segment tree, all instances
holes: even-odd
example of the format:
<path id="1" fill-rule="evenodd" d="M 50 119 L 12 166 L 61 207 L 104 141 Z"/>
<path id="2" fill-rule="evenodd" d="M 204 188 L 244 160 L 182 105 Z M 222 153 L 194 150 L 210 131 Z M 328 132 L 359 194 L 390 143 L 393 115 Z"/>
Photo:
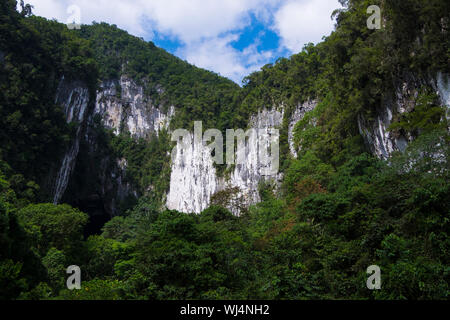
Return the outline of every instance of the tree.
<path id="1" fill-rule="evenodd" d="M 62 251 L 69 256 L 80 248 L 78 248 L 83 238 L 83 229 L 88 221 L 88 215 L 66 204 L 61 205 L 45 204 L 32 204 L 18 211 L 17 215 L 20 222 L 33 240 L 35 248 L 44 256 L 50 248 L 54 247 L 56 249 Z"/>
<path id="2" fill-rule="evenodd" d="M 29 4 L 24 4 L 24 1 L 22 0 L 20 0 L 21 11 L 21 15 L 24 17 L 28 17 L 32 15 L 32 9 L 35 7 Z"/>

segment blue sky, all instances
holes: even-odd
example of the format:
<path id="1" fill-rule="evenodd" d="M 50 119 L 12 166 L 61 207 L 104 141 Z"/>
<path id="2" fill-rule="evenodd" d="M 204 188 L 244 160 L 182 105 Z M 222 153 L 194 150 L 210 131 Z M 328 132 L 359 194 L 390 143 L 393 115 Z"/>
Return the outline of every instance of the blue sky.
<path id="1" fill-rule="evenodd" d="M 74 21 L 89 24 L 94 21 L 114 24 L 132 34 L 154 42 L 158 46 L 195 65 L 218 73 L 240 84 L 243 78 L 250 73 L 259 69 L 265 64 L 274 62 L 280 57 L 287 57 L 294 53 L 299 52 L 306 43 L 311 42 L 316 43 L 333 30 L 334 22 L 330 19 L 334 9 L 340 8 L 339 0 L 28 0 L 34 7 L 34 14 L 66 23 Z"/>

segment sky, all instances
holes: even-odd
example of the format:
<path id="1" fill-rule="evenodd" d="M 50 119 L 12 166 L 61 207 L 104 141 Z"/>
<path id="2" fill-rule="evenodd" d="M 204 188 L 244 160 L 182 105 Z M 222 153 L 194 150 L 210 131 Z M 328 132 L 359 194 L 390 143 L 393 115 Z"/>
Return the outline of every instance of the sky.
<path id="1" fill-rule="evenodd" d="M 334 22 L 331 17 L 333 11 L 341 7 L 338 0 L 25 0 L 34 7 L 33 14 L 66 23 L 77 22 L 88 25 L 93 21 L 114 24 L 134 35 L 149 41 L 196 66 L 213 71 L 240 84 L 243 78 L 268 63 L 272 63 L 281 57 L 287 57 L 302 50 L 303 46 L 309 42 L 318 43 L 334 29 Z"/>

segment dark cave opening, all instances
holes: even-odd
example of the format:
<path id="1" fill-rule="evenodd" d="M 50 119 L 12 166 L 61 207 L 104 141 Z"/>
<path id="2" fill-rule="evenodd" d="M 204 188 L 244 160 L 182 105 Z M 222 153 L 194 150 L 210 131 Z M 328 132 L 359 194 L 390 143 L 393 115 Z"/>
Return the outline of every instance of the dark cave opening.
<path id="1" fill-rule="evenodd" d="M 76 205 L 78 209 L 88 214 L 89 216 L 89 220 L 88 224 L 84 227 L 84 235 L 86 238 L 92 235 L 101 235 L 103 227 L 107 222 L 111 220 L 111 216 L 109 212 L 105 209 L 105 205 L 103 200 L 99 197 L 92 197 L 89 199 L 83 199 L 79 201 Z"/>

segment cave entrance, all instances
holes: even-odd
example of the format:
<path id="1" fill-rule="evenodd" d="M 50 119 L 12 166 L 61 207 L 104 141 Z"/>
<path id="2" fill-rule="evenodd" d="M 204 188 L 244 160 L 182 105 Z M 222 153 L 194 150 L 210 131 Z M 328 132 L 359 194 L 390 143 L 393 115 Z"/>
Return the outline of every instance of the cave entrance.
<path id="1" fill-rule="evenodd" d="M 101 235 L 103 227 L 107 222 L 111 220 L 111 216 L 109 212 L 105 209 L 105 205 L 103 199 L 99 196 L 95 196 L 87 199 L 83 199 L 78 201 L 80 202 L 75 206 L 89 215 L 89 221 L 84 230 L 84 236 L 88 237 L 92 235 Z"/>

